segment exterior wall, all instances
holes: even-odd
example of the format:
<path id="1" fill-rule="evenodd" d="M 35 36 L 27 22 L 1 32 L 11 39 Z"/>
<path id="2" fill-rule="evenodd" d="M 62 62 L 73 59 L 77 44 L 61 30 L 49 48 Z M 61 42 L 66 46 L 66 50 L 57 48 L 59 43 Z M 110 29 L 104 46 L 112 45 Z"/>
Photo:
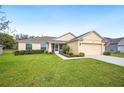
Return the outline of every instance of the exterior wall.
<path id="1" fill-rule="evenodd" d="M 18 43 L 18 50 L 26 50 L 26 43 Z"/>
<path id="2" fill-rule="evenodd" d="M 71 39 L 75 38 L 73 35 L 69 34 L 66 35 L 61 37 L 56 39 L 56 40 L 67 41 L 71 40 Z"/>
<path id="3" fill-rule="evenodd" d="M 102 43 L 102 55 L 105 51 L 105 43 Z"/>
<path id="4" fill-rule="evenodd" d="M 41 43 L 32 43 L 32 50 L 41 50 Z M 18 50 L 26 50 L 26 43 L 18 43 Z M 46 43 L 46 50 L 50 49 L 49 48 L 48 43 Z"/>
<path id="5" fill-rule="evenodd" d="M 113 45 L 106 46 L 105 49 L 106 51 L 110 51 L 117 52 L 118 50 L 118 45 L 117 44 L 113 44 Z"/>
<path id="6" fill-rule="evenodd" d="M 124 53 L 124 45 L 119 45 L 118 47 L 118 51 L 121 51 L 119 52 Z"/>
<path id="7" fill-rule="evenodd" d="M 124 39 L 122 39 L 118 44 L 118 51 L 121 51 L 119 52 L 124 53 Z"/>
<path id="8" fill-rule="evenodd" d="M 32 50 L 41 50 L 41 44 L 39 43 L 33 43 L 32 46 Z"/>
<path id="9" fill-rule="evenodd" d="M 76 42 L 71 42 L 67 44 L 70 48 L 70 52 L 71 52 L 76 55 L 79 54 L 78 49 L 78 41 L 74 41 Z"/>
<path id="10" fill-rule="evenodd" d="M 3 54 L 3 50 L 1 46 L 0 47 L 0 55 Z"/>
<path id="11" fill-rule="evenodd" d="M 120 45 L 124 45 L 124 39 L 123 39 L 117 44 Z"/>

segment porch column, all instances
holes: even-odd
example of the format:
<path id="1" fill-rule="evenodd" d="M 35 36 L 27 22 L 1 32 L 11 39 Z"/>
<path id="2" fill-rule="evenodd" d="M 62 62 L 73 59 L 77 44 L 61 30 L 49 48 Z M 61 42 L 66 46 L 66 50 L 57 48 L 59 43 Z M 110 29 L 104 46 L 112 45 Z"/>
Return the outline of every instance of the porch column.
<path id="1" fill-rule="evenodd" d="M 48 52 L 52 52 L 52 45 L 53 44 L 49 43 L 48 50 Z"/>
<path id="2" fill-rule="evenodd" d="M 60 45 L 58 43 L 58 52 L 60 49 Z"/>

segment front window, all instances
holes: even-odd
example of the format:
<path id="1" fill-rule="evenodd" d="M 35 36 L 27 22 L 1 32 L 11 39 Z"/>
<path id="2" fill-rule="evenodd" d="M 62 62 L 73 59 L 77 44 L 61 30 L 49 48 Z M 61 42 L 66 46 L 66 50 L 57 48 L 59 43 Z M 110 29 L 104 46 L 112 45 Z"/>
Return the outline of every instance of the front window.
<path id="1" fill-rule="evenodd" d="M 26 50 L 32 50 L 32 44 L 26 44 Z"/>
<path id="2" fill-rule="evenodd" d="M 41 44 L 41 50 L 46 50 L 46 43 L 44 42 L 42 43 Z"/>

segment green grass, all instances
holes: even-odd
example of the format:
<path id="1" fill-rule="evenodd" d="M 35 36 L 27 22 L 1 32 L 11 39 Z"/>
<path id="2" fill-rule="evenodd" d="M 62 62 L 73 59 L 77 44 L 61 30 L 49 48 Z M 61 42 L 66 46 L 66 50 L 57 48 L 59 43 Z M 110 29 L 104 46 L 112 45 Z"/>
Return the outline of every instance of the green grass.
<path id="1" fill-rule="evenodd" d="M 124 58 L 124 53 L 117 53 L 111 52 L 111 56 L 119 57 Z"/>
<path id="2" fill-rule="evenodd" d="M 12 51 L 6 51 L 3 56 L 0 56 L 0 86 L 23 86 L 21 87 L 30 86 L 48 86 L 46 87 L 53 86 L 51 87 L 57 86 L 61 86 L 65 87 L 70 86 L 94 86 L 98 87 L 103 86 L 124 86 L 124 67 L 117 66 L 112 64 L 110 64 L 100 61 L 92 59 L 84 58 L 86 59 L 67 60 L 66 61 L 61 59 L 55 55 L 53 54 L 42 54 L 30 55 L 18 56 L 14 56 L 12 53 Z"/>

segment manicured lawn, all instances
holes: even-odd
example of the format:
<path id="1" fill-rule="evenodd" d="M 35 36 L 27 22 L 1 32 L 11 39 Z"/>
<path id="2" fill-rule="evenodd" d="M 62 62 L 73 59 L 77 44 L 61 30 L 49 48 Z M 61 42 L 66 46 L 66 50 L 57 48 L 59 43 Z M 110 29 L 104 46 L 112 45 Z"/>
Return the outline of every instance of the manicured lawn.
<path id="1" fill-rule="evenodd" d="M 0 86 L 54 86 L 65 86 L 63 87 L 72 86 L 117 86 L 124 86 L 124 67 L 122 67 L 110 64 L 100 61 L 92 59 L 86 59 L 70 60 L 66 60 L 66 61 L 59 58 L 56 55 L 52 54 L 46 54 L 30 55 L 18 56 L 14 56 L 11 51 L 6 51 L 4 55 L 2 56 L 0 56 Z"/>
<path id="2" fill-rule="evenodd" d="M 112 56 L 124 58 L 124 53 L 116 53 L 112 52 L 111 55 Z"/>

